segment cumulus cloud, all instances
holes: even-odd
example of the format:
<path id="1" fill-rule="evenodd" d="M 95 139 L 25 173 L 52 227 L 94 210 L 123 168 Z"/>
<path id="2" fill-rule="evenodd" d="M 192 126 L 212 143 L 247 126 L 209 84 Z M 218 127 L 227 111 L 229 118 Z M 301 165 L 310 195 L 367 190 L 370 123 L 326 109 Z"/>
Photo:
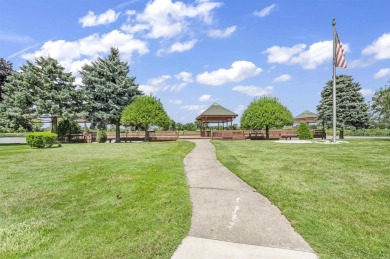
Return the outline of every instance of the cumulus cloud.
<path id="1" fill-rule="evenodd" d="M 182 104 L 182 100 L 175 100 L 171 99 L 170 101 L 169 99 L 169 103 L 176 104 L 174 105 L 178 105 Z"/>
<path id="2" fill-rule="evenodd" d="M 170 38 L 187 32 L 189 24 L 193 19 L 199 20 L 206 24 L 211 24 L 213 20 L 213 16 L 212 13 L 214 9 L 222 6 L 223 3 L 206 1 L 197 1 L 197 3 L 193 5 L 184 3 L 180 1 L 174 2 L 170 0 L 155 0 L 148 3 L 142 13 L 136 13 L 132 11 L 127 13 L 129 18 L 129 22 L 133 27 L 136 26 L 143 29 L 147 28 L 146 36 L 150 38 Z"/>
<path id="3" fill-rule="evenodd" d="M 276 4 L 272 4 L 272 5 L 266 7 L 259 11 L 255 11 L 253 14 L 257 16 L 262 17 L 268 16 L 271 12 L 276 6 Z"/>
<path id="4" fill-rule="evenodd" d="M 375 91 L 371 89 L 361 89 L 360 92 L 364 97 L 369 97 L 374 95 L 375 93 Z"/>
<path id="5" fill-rule="evenodd" d="M 227 69 L 220 69 L 210 72 L 205 72 L 197 75 L 196 79 L 198 83 L 209 85 L 217 86 L 225 84 L 231 82 L 238 82 L 257 75 L 263 70 L 257 67 L 254 63 L 246 61 L 235 61 L 231 66 L 231 68 Z"/>
<path id="6" fill-rule="evenodd" d="M 206 111 L 204 110 L 208 107 L 205 105 L 185 105 L 180 108 L 190 111 L 198 111 L 200 113 L 204 111 Z"/>
<path id="7" fill-rule="evenodd" d="M 187 51 L 193 48 L 195 45 L 197 41 L 198 40 L 190 40 L 192 41 L 182 42 L 177 42 L 171 45 L 170 48 L 166 49 L 160 49 L 157 54 L 160 55 L 167 53 L 182 52 Z"/>
<path id="8" fill-rule="evenodd" d="M 120 14 L 111 9 L 110 9 L 105 12 L 99 15 L 95 15 L 95 13 L 91 11 L 89 11 L 87 15 L 79 19 L 79 23 L 81 23 L 83 28 L 84 27 L 91 27 L 101 25 L 109 24 L 115 22 L 118 18 Z"/>
<path id="9" fill-rule="evenodd" d="M 236 86 L 231 90 L 236 91 L 242 93 L 246 95 L 255 97 L 258 96 L 263 96 L 269 94 L 273 91 L 273 87 L 272 86 L 268 86 L 264 88 L 259 87 L 255 86 Z"/>
<path id="10" fill-rule="evenodd" d="M 163 75 L 153 78 L 149 79 L 146 84 L 140 84 L 139 87 L 145 94 L 154 94 L 160 91 L 178 91 L 182 90 L 185 86 L 187 86 L 190 81 L 191 73 L 186 72 L 182 72 L 174 76 L 168 75 Z"/>
<path id="11" fill-rule="evenodd" d="M 26 53 L 22 54 L 22 58 L 30 60 L 40 56 L 49 56 L 56 59 L 64 66 L 66 70 L 74 72 L 76 66 L 81 68 L 80 63 L 86 64 L 87 60 L 95 59 L 100 55 L 108 53 L 111 46 L 116 46 L 119 50 L 122 56 L 122 58 L 129 59 L 134 52 L 143 55 L 149 52 L 149 50 L 146 42 L 136 39 L 131 35 L 122 32 L 117 30 L 114 30 L 106 34 L 101 35 L 97 34 L 93 34 L 84 38 L 74 41 L 56 40 L 58 41 L 48 41 L 38 50 L 33 53 Z"/>
<path id="12" fill-rule="evenodd" d="M 233 33 L 236 31 L 236 26 L 230 26 L 223 30 L 210 30 L 208 33 L 209 36 L 213 38 L 224 38 L 228 37 Z"/>
<path id="13" fill-rule="evenodd" d="M 281 75 L 273 80 L 273 82 L 281 82 L 288 81 L 292 79 L 291 75 L 287 74 L 282 74 L 284 75 Z"/>
<path id="14" fill-rule="evenodd" d="M 390 59 L 390 33 L 385 33 L 376 40 L 373 43 L 362 50 L 362 54 L 367 55 L 374 55 L 374 58 L 378 60 L 386 59 Z"/>
<path id="15" fill-rule="evenodd" d="M 390 75 L 390 68 L 382 68 L 384 69 L 380 69 L 378 72 L 374 74 L 374 78 L 378 79 L 379 78 L 385 77 Z"/>
<path id="16" fill-rule="evenodd" d="M 199 97 L 199 101 L 203 102 L 206 101 L 210 100 L 212 96 L 208 94 L 204 94 L 206 95 L 203 95 Z"/>
<path id="17" fill-rule="evenodd" d="M 305 44 L 298 44 L 291 47 L 272 46 L 261 53 L 268 55 L 267 60 L 269 63 L 292 64 L 297 64 L 301 65 L 305 69 L 316 69 L 320 65 L 327 61 L 331 60 L 333 56 L 333 45 L 332 41 L 323 41 L 312 44 L 307 49 Z M 345 51 L 348 52 L 349 50 L 349 44 L 343 44 Z"/>

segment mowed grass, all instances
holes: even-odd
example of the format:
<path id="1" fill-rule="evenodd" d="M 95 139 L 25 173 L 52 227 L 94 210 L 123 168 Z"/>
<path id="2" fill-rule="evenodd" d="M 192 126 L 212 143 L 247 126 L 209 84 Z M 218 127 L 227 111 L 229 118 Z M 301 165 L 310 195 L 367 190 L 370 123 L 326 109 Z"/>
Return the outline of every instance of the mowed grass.
<path id="1" fill-rule="evenodd" d="M 61 148 L 33 149 L 23 145 L 0 145 L 0 258 L 120 258 L 169 258 L 189 231 L 191 219 L 191 205 L 184 172 L 183 160 L 186 154 L 194 147 L 191 142 L 166 142 L 164 143 L 74 144 L 65 145 Z"/>
<path id="2" fill-rule="evenodd" d="M 233 172 L 268 198 L 280 208 L 282 212 L 321 258 L 390 258 L 390 139 L 380 139 L 362 140 L 348 140 L 349 144 L 335 145 L 305 144 L 284 144 L 271 141 L 212 141 L 216 148 L 219 160 Z"/>

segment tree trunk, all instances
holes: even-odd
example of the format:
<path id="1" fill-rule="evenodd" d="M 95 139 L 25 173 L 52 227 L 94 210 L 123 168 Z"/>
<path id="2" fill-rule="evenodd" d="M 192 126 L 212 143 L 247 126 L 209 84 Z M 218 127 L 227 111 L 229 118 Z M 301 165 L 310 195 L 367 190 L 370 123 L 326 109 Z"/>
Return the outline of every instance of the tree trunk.
<path id="1" fill-rule="evenodd" d="M 57 133 L 57 117 L 52 117 L 51 120 L 51 132 L 53 133 Z"/>
<path id="2" fill-rule="evenodd" d="M 340 132 L 339 140 L 340 139 L 344 139 L 344 127 L 341 127 Z"/>
<path id="3" fill-rule="evenodd" d="M 116 123 L 116 138 L 115 143 L 120 143 L 120 124 L 118 120 Z"/>
<path id="4" fill-rule="evenodd" d="M 148 126 L 145 130 L 145 139 L 144 140 L 145 142 L 149 142 L 149 135 Z"/>
<path id="5" fill-rule="evenodd" d="M 266 126 L 266 138 L 268 141 L 269 137 L 269 126 Z"/>

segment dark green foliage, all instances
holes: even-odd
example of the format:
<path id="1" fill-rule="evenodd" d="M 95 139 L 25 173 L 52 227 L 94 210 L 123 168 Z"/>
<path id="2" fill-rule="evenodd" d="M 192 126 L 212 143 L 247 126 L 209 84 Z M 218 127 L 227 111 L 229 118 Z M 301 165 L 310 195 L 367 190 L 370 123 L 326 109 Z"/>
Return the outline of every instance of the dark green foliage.
<path id="1" fill-rule="evenodd" d="M 27 65 L 21 66 L 21 72 L 15 72 L 9 77 L 3 87 L 4 92 L 3 95 L 4 100 L 1 109 L 8 124 L 8 127 L 16 128 L 23 127 L 28 130 L 32 129 L 32 120 L 42 117 L 47 117 L 51 119 L 52 125 L 52 132 L 56 132 L 57 118 L 62 117 L 66 119 L 73 117 L 81 108 L 81 92 L 77 90 L 74 84 L 74 77 L 69 73 L 65 73 L 63 68 L 56 59 L 41 57 L 35 60 L 35 65 L 27 60 Z"/>
<path id="2" fill-rule="evenodd" d="M 50 147 L 56 142 L 57 138 L 57 134 L 46 132 L 33 132 L 35 133 L 30 133 L 26 135 L 26 141 L 29 146 L 39 148 Z"/>
<path id="3" fill-rule="evenodd" d="M 347 127 L 354 129 L 358 129 L 367 128 L 369 119 L 368 112 L 368 105 L 364 102 L 364 98 L 360 92 L 361 88 L 360 84 L 356 82 L 353 82 L 353 77 L 345 75 L 336 76 L 336 99 L 337 127 L 343 129 Z M 317 108 L 319 119 L 321 119 L 327 127 L 331 127 L 333 123 L 333 80 L 329 80 L 321 93 L 322 98 Z"/>
<path id="4" fill-rule="evenodd" d="M 375 92 L 375 94 L 372 99 L 372 109 L 374 114 L 375 122 L 381 124 L 387 125 L 387 127 L 390 123 L 390 86 L 386 86 L 385 88 L 382 88 Z"/>
<path id="5" fill-rule="evenodd" d="M 293 118 L 291 112 L 284 106 L 279 102 L 277 98 L 269 97 L 263 97 L 258 99 L 253 100 L 244 112 L 241 118 L 241 127 L 245 129 L 266 129 L 266 138 L 269 139 L 269 129 L 274 127 L 277 128 L 293 124 Z"/>
<path id="6" fill-rule="evenodd" d="M 128 77 L 129 69 L 127 62 L 121 62 L 119 56 L 119 51 L 115 48 L 111 48 L 111 52 L 107 58 L 99 58 L 90 65 L 83 66 L 80 72 L 83 85 L 81 86 L 86 96 L 86 116 L 90 122 L 96 125 L 103 124 L 114 124 L 116 127 L 116 142 L 120 142 L 120 124 L 121 114 L 124 108 L 132 102 L 134 97 L 143 93 L 138 88 L 138 84 L 135 84 L 135 77 Z"/>
<path id="7" fill-rule="evenodd" d="M 4 60 L 6 59 L 0 58 L 0 101 L 1 103 L 3 99 L 2 98 L 3 88 L 2 90 L 3 84 L 4 84 L 7 77 L 11 75 L 13 71 L 12 65 L 13 64 L 9 61 Z"/>
<path id="8" fill-rule="evenodd" d="M 65 140 L 66 137 L 70 143 L 71 141 L 71 135 L 73 134 L 82 133 L 82 129 L 81 127 L 76 121 L 72 120 L 62 120 L 58 123 L 57 128 L 58 139 L 62 141 Z"/>
<path id="9" fill-rule="evenodd" d="M 306 140 L 313 139 L 313 134 L 310 128 L 307 123 L 303 122 L 301 122 L 297 129 L 297 134 L 299 139 L 302 140 Z"/>
<path id="10" fill-rule="evenodd" d="M 96 141 L 99 143 L 105 143 L 107 140 L 107 135 L 105 130 L 102 130 L 100 128 L 97 132 Z"/>
<path id="11" fill-rule="evenodd" d="M 145 141 L 149 141 L 149 136 L 148 131 L 149 127 L 154 125 L 162 127 L 169 127 L 171 121 L 159 100 L 152 96 L 141 96 L 136 98 L 133 102 L 124 109 L 122 113 L 121 124 L 142 127 L 145 131 Z"/>

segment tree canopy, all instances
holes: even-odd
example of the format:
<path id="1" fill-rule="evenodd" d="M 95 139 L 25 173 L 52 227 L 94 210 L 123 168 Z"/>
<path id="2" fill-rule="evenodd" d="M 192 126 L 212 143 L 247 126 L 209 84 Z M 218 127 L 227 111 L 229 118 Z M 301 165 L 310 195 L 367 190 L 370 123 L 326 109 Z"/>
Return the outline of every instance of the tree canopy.
<path id="1" fill-rule="evenodd" d="M 162 127 L 167 127 L 171 124 L 171 120 L 163 107 L 163 106 L 159 100 L 152 96 L 139 96 L 129 105 L 123 110 L 121 118 L 121 123 L 124 125 L 138 126 L 142 127 L 145 131 L 145 141 L 149 141 L 149 137 L 148 130 L 150 126 L 156 125 Z"/>
<path id="2" fill-rule="evenodd" d="M 6 59 L 0 58 L 0 101 L 1 103 L 3 99 L 2 96 L 3 91 L 2 87 L 5 82 L 6 78 L 11 75 L 13 71 L 12 65 L 13 64 L 9 61 L 4 60 Z"/>
<path id="3" fill-rule="evenodd" d="M 372 99 L 372 107 L 374 114 L 377 118 L 378 122 L 388 124 L 390 124 L 390 86 L 386 86 L 385 88 L 382 88 L 375 92 L 375 93 Z"/>
<path id="4" fill-rule="evenodd" d="M 129 69 L 129 65 L 125 62 L 120 61 L 119 50 L 115 48 L 111 48 L 110 53 L 107 58 L 99 58 L 90 65 L 84 65 L 80 72 L 83 85 L 81 86 L 86 96 L 86 116 L 90 122 L 101 127 L 105 127 L 105 125 L 110 124 L 116 125 L 116 142 L 120 142 L 120 124 L 121 114 L 124 108 L 132 102 L 134 97 L 143 94 L 138 88 L 138 84 L 135 84 L 135 77 L 128 77 Z"/>
<path id="5" fill-rule="evenodd" d="M 35 60 L 35 64 L 29 61 L 20 68 L 21 72 L 14 72 L 7 80 L 3 87 L 3 96 L 4 100 L 1 108 L 9 122 L 9 126 L 15 128 L 22 126 L 31 131 L 31 121 L 42 116 L 46 116 L 51 119 L 52 125 L 52 132 L 56 132 L 57 118 L 62 117 L 66 119 L 72 116 L 80 110 L 80 99 L 79 92 L 74 84 L 74 78 L 71 73 L 66 73 L 61 65 L 55 59 L 48 57 L 40 57 Z"/>
<path id="6" fill-rule="evenodd" d="M 341 129 L 341 138 L 345 127 L 351 127 L 356 129 L 367 128 L 369 118 L 368 111 L 368 105 L 364 102 L 364 98 L 360 92 L 361 88 L 360 83 L 354 82 L 352 76 L 340 75 L 336 77 L 336 107 L 337 121 L 336 123 L 337 127 Z M 321 93 L 322 98 L 317 108 L 319 119 L 321 119 L 326 126 L 330 127 L 333 123 L 333 80 L 329 80 L 324 87 Z"/>
<path id="7" fill-rule="evenodd" d="M 269 97 L 264 97 L 257 99 L 253 100 L 244 112 L 241 118 L 241 127 L 245 129 L 266 129 L 266 138 L 269 139 L 269 129 L 275 127 L 281 127 L 293 124 L 293 118 L 291 112 L 284 106 L 279 102 L 277 98 Z"/>

